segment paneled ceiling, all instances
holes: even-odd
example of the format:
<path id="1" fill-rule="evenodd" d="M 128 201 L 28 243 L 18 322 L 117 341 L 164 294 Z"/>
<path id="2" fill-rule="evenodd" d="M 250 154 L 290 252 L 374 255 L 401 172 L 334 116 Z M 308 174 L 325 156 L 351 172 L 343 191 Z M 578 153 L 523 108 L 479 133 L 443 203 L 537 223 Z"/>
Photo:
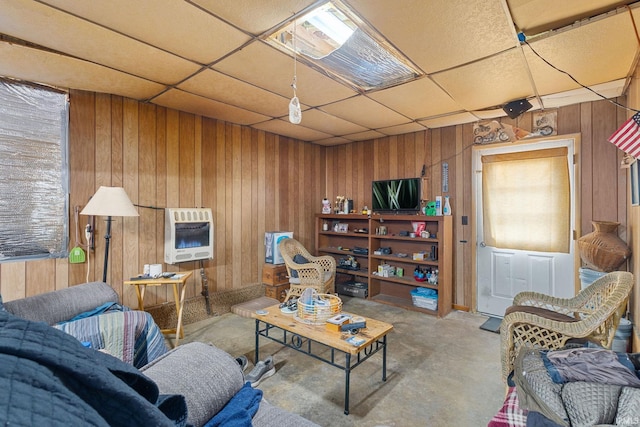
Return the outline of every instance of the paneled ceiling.
<path id="1" fill-rule="evenodd" d="M 323 1 L 305 0 L 40 0 L 3 0 L 0 16 L 0 75 L 62 88 L 110 93 L 324 145 L 332 145 L 506 116 L 501 107 L 509 101 L 527 98 L 536 110 L 622 95 L 635 69 L 639 43 L 634 22 L 640 22 L 639 3 L 628 1 L 596 0 L 343 0 L 352 10 L 425 73 L 420 79 L 385 89 L 363 93 L 336 80 L 316 68 L 297 62 L 297 95 L 302 105 L 302 122 L 297 126 L 288 121 L 288 104 L 292 96 L 293 58 L 263 42 L 267 34 Z M 526 44 L 519 40 L 518 33 L 526 35 Z"/>

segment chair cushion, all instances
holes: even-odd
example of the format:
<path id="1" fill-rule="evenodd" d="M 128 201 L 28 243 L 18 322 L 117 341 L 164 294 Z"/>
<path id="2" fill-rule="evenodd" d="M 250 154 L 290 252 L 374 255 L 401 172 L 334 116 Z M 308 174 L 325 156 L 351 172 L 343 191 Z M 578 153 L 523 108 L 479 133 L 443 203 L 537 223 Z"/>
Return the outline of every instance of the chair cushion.
<path id="1" fill-rule="evenodd" d="M 505 316 L 511 313 L 516 312 L 522 312 L 536 315 L 551 320 L 562 322 L 577 322 L 579 319 L 560 313 L 547 309 L 539 307 L 520 305 L 514 305 L 507 308 L 505 312 Z"/>
<path id="2" fill-rule="evenodd" d="M 292 284 L 298 285 L 301 284 L 301 281 L 299 277 L 292 277 L 289 279 L 289 283 Z M 331 272 L 324 272 L 323 280 L 323 284 L 330 280 L 331 276 L 332 276 Z"/>
<path id="3" fill-rule="evenodd" d="M 296 254 L 293 259 L 294 263 L 299 264 L 305 264 L 310 262 L 303 256 L 299 254 Z M 298 274 L 297 270 L 292 269 L 291 272 L 291 277 L 296 278 L 298 278 Z"/>

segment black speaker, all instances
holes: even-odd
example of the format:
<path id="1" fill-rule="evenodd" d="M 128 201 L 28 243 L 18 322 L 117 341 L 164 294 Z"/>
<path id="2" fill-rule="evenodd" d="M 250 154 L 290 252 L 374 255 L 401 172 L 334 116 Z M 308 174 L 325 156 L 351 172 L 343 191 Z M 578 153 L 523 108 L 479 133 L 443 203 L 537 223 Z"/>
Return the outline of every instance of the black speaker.
<path id="1" fill-rule="evenodd" d="M 522 99 L 520 100 L 512 101 L 506 104 L 503 109 L 508 116 L 512 119 L 516 118 L 525 112 L 532 108 L 532 104 L 526 99 Z"/>

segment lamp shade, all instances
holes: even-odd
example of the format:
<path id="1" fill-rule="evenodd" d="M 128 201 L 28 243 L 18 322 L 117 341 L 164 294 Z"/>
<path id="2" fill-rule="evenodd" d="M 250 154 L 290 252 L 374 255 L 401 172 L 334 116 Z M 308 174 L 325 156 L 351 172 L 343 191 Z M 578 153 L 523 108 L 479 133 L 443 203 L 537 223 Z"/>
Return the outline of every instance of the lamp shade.
<path id="1" fill-rule="evenodd" d="M 80 213 L 81 215 L 102 216 L 114 216 L 118 217 L 131 216 L 140 216 L 125 191 L 123 187 L 111 187 L 101 186 Z"/>

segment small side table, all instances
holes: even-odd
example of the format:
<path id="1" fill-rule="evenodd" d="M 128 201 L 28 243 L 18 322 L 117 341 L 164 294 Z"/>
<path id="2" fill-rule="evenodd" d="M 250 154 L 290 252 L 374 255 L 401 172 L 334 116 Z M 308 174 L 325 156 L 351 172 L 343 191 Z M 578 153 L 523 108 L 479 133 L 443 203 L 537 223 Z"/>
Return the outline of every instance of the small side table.
<path id="1" fill-rule="evenodd" d="M 144 312 L 144 297 L 147 286 L 173 285 L 173 291 L 177 317 L 177 325 L 175 329 L 162 329 L 163 334 L 175 334 L 174 346 L 178 347 L 179 339 L 183 337 L 182 317 L 186 287 L 186 282 L 192 275 L 191 271 L 176 273 L 175 277 L 167 278 L 130 280 L 124 281 L 124 284 L 135 286 L 138 302 L 138 309 Z"/>

